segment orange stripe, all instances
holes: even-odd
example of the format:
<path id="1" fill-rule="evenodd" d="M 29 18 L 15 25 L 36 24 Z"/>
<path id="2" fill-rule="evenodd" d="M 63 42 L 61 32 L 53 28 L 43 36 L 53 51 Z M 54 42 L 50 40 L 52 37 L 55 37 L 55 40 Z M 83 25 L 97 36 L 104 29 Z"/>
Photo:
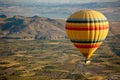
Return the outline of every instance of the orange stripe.
<path id="1" fill-rule="evenodd" d="M 101 45 L 100 44 L 96 44 L 90 45 L 92 44 L 87 45 L 89 44 L 85 45 L 79 44 L 75 44 L 74 43 L 75 47 L 80 48 L 97 48 Z"/>
<path id="2" fill-rule="evenodd" d="M 108 26 L 98 27 L 76 27 L 66 26 L 66 29 L 69 30 L 103 30 L 108 29 Z"/>

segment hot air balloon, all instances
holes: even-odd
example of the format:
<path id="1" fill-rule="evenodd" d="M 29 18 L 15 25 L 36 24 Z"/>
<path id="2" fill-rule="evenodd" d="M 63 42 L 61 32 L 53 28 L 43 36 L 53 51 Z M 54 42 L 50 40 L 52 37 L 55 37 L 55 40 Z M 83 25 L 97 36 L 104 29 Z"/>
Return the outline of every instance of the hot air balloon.
<path id="1" fill-rule="evenodd" d="M 102 43 L 106 37 L 108 33 L 109 28 L 109 24 L 107 18 L 101 13 L 97 11 L 93 10 L 80 10 L 80 11 L 73 13 L 66 21 L 66 32 L 68 37 L 72 42 L 77 49 L 78 47 L 78 49 L 83 55 L 86 59 L 85 61 L 86 63 L 89 62 L 90 59 L 92 55 L 96 50 L 98 48 L 99 48 Z"/>

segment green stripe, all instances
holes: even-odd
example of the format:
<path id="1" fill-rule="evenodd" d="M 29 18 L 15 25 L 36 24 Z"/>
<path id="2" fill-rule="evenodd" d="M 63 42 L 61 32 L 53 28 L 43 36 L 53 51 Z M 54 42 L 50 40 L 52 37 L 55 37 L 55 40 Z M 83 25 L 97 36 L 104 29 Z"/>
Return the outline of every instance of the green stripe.
<path id="1" fill-rule="evenodd" d="M 72 23 L 97 23 L 98 21 L 98 23 L 102 22 L 100 23 L 104 22 L 108 22 L 106 18 L 104 19 L 95 19 L 97 18 L 93 19 L 78 19 L 74 18 L 70 18 L 65 22 Z"/>
<path id="2" fill-rule="evenodd" d="M 105 39 L 97 40 L 87 40 L 89 41 L 85 40 L 75 40 L 69 39 L 73 42 L 78 43 L 92 43 L 103 42 L 104 40 Z"/>

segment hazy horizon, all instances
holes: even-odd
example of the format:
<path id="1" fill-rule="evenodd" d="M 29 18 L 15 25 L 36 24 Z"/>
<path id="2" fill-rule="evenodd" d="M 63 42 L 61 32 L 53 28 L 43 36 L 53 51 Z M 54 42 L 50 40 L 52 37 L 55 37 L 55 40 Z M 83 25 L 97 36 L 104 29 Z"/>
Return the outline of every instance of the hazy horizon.
<path id="1" fill-rule="evenodd" d="M 11 15 L 11 16 L 15 15 L 28 16 L 28 17 L 30 16 L 34 16 L 36 15 L 41 17 L 56 18 L 60 18 L 64 19 L 68 18 L 71 13 L 72 15 L 72 13 L 82 9 L 90 9 L 99 10 L 100 8 L 103 9 L 99 11 L 106 13 L 105 12 L 104 8 L 105 9 L 114 7 L 118 7 L 119 8 L 119 0 L 100 0 L 102 1 L 96 0 L 84 0 L 86 1 L 82 0 L 73 0 L 75 1 L 71 0 L 59 0 L 61 1 L 57 0 L 22 0 L 18 1 L 14 0 L 0 0 L 0 14 Z M 118 3 L 118 4 L 114 4 L 117 3 Z M 115 13 L 114 15 L 116 15 Z M 117 15 L 119 15 L 118 13 Z"/>

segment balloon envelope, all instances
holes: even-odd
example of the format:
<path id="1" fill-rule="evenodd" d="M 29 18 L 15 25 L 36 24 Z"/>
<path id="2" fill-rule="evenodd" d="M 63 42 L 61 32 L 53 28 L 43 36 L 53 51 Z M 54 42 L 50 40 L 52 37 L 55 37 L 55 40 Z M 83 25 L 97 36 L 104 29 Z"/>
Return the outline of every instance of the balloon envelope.
<path id="1" fill-rule="evenodd" d="M 76 48 L 78 48 L 79 51 L 85 56 L 87 60 L 90 59 L 90 58 L 97 48 L 101 45 L 103 41 L 106 37 L 108 33 L 109 28 L 109 24 L 106 17 L 101 13 L 97 11 L 93 10 L 83 10 L 76 12 L 71 15 L 66 21 L 66 32 L 68 36 Z"/>

